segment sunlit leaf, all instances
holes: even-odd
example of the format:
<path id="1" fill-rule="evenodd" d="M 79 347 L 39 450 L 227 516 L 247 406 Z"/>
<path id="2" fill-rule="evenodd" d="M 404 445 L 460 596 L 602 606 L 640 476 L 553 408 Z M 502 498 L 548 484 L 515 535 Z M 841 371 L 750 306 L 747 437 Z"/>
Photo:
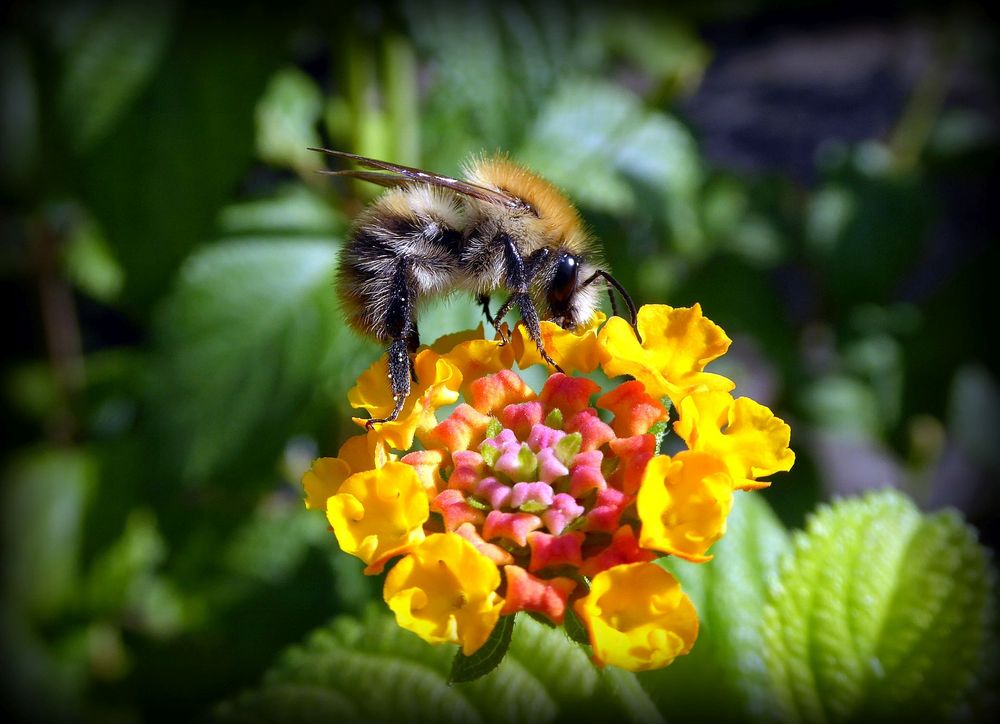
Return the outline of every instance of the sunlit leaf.
<path id="1" fill-rule="evenodd" d="M 434 721 L 507 723 L 594 720 L 595 716 L 644 724 L 661 718 L 633 674 L 622 671 L 599 673 L 579 646 L 568 639 L 562 630 L 543 625 L 525 616 L 519 618 L 507 656 L 493 672 L 469 682 L 447 685 L 456 646 L 430 646 L 413 634 L 398 627 L 391 617 L 373 609 L 362 621 L 342 616 L 312 635 L 307 642 L 288 651 L 266 676 L 262 688 L 249 696 L 265 710 L 273 711 L 275 718 L 264 721 L 284 721 L 282 706 L 278 703 L 290 686 L 326 692 L 349 699 L 355 711 L 345 714 L 347 721 L 385 722 L 406 721 L 415 722 Z M 238 702 L 221 707 L 220 712 L 232 711 Z"/>
<path id="2" fill-rule="evenodd" d="M 887 491 L 821 508 L 795 541 L 794 553 L 785 561 L 764 613 L 765 659 L 785 718 L 806 721 L 842 721 L 914 716 L 924 720 L 947 720 L 975 705 L 984 672 L 983 661 L 997 643 L 989 618 L 995 605 L 992 575 L 985 550 L 976 543 L 975 534 L 953 511 L 923 516 L 906 497 Z"/>
<path id="3" fill-rule="evenodd" d="M 257 132 L 256 139 L 257 152 L 264 161 L 278 166 L 289 167 L 303 174 L 313 172 L 322 167 L 322 156 L 308 148 L 323 145 L 317 129 L 323 108 L 323 100 L 319 89 L 313 79 L 296 68 L 285 68 L 274 75 L 269 82 L 263 96 L 257 104 L 255 115 Z"/>
<path id="4" fill-rule="evenodd" d="M 684 252 L 697 253 L 703 240 L 695 203 L 703 172 L 694 139 L 679 121 L 663 113 L 645 109 L 638 97 L 617 86 L 593 81 L 565 82 L 554 92 L 531 127 L 517 157 L 544 174 L 582 205 L 617 214 L 634 213 L 640 204 L 655 198 L 652 215 L 666 220 L 677 244 Z"/>
<path id="5" fill-rule="evenodd" d="M 763 653 L 762 611 L 766 603 L 768 586 L 774 577 L 779 556 L 787 550 L 787 534 L 766 502 L 766 493 L 738 494 L 727 524 L 727 534 L 712 547 L 713 559 L 709 564 L 695 564 L 671 558 L 660 561 L 680 579 L 683 589 L 695 603 L 700 622 L 699 635 L 692 653 L 675 661 L 669 668 L 639 674 L 640 680 L 664 712 L 683 711 L 692 714 L 708 711 L 723 719 L 738 721 L 766 715 L 773 707 L 769 697 L 770 685 Z"/>
<path id="6" fill-rule="evenodd" d="M 281 233 L 296 236 L 340 236 L 346 229 L 346 220 L 328 203 L 311 190 L 300 184 L 295 184 L 279 188 L 262 198 L 233 203 L 222 209 L 219 215 L 220 230 L 227 236 L 273 234 Z"/>

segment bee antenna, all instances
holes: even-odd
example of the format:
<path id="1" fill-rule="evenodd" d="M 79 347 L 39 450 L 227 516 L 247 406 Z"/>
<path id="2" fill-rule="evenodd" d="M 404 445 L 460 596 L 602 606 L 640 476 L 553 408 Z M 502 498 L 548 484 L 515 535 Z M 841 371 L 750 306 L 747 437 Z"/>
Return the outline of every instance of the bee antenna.
<path id="1" fill-rule="evenodd" d="M 634 302 L 622 284 L 615 279 L 609 272 L 599 269 L 596 273 L 602 277 L 617 290 L 625 302 L 630 314 L 630 323 L 638 341 L 642 344 L 642 338 L 637 327 L 637 309 Z"/>

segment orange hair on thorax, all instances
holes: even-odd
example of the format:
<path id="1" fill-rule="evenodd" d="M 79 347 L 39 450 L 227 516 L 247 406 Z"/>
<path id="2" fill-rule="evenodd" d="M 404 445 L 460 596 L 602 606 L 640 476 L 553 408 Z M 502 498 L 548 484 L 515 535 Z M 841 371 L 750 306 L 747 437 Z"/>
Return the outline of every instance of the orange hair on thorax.
<path id="1" fill-rule="evenodd" d="M 586 235 L 578 211 L 562 192 L 552 184 L 531 171 L 511 161 L 504 154 L 490 157 L 473 158 L 468 164 L 466 170 L 467 179 L 480 185 L 507 193 L 525 201 L 537 212 L 540 221 L 553 236 L 571 245 L 585 244 Z"/>

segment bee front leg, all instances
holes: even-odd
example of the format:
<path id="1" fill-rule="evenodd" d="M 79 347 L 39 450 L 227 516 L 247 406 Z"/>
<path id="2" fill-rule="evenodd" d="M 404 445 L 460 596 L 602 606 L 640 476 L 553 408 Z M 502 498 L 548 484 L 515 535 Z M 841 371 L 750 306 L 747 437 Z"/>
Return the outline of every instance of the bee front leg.
<path id="1" fill-rule="evenodd" d="M 518 294 L 513 294 L 503 304 L 498 311 L 495 320 L 494 327 L 501 338 L 503 344 L 508 344 L 512 341 L 503 328 L 502 321 L 506 316 L 516 301 Z"/>
<path id="2" fill-rule="evenodd" d="M 562 368 L 552 359 L 545 349 L 541 335 L 540 324 L 537 312 L 530 296 L 525 290 L 512 296 L 511 300 L 516 301 L 523 321 L 542 358 L 559 373 L 564 372 Z"/>
<path id="3" fill-rule="evenodd" d="M 497 325 L 496 321 L 490 311 L 489 305 L 490 303 L 490 298 L 489 294 L 478 294 L 475 301 L 481 306 L 484 314 L 488 322 L 491 326 L 496 327 Z"/>

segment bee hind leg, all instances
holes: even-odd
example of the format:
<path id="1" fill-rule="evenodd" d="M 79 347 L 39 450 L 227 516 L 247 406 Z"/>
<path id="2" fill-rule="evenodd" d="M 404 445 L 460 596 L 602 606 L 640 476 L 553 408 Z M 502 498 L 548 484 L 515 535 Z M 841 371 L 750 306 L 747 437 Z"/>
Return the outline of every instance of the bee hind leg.
<path id="1" fill-rule="evenodd" d="M 411 387 L 411 375 L 415 376 L 413 370 L 413 363 L 408 351 L 406 338 L 399 338 L 392 341 L 388 349 L 387 356 L 388 373 L 394 404 L 394 408 L 387 417 L 369 419 L 366 423 L 366 429 L 371 430 L 375 424 L 396 421 L 409 395 Z"/>

